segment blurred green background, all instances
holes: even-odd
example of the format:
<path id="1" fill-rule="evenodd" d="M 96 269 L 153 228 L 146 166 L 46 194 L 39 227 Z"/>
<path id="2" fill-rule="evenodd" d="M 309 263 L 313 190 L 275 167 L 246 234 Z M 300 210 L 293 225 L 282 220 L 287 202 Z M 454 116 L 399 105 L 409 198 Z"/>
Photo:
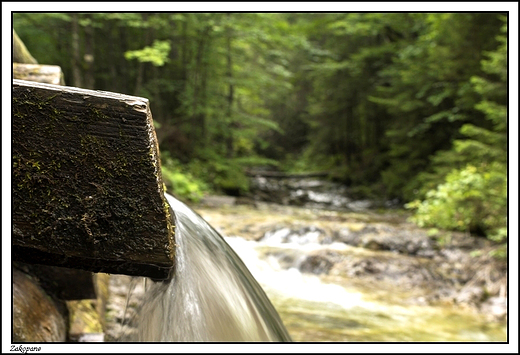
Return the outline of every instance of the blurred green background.
<path id="1" fill-rule="evenodd" d="M 397 199 L 414 212 L 414 221 L 421 226 L 460 230 L 485 236 L 497 242 L 496 256 L 505 258 L 507 237 L 507 14 L 490 13 L 112 13 L 13 13 L 13 27 L 39 64 L 60 65 L 67 85 L 147 97 L 150 101 L 161 152 L 163 174 L 169 191 L 186 200 L 197 200 L 207 193 L 224 193 L 237 196 L 247 195 L 249 187 L 247 169 L 266 169 L 287 172 L 328 172 L 329 178 L 345 184 L 357 197 L 375 199 Z"/>

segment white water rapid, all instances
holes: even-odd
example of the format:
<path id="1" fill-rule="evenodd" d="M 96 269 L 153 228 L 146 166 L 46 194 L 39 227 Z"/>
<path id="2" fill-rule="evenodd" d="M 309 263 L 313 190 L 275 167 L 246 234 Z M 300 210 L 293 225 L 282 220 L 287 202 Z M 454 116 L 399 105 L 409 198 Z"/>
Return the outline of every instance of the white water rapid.
<path id="1" fill-rule="evenodd" d="M 195 212 L 171 196 L 166 195 L 176 217 L 176 269 L 171 282 L 147 283 L 152 286 L 145 292 L 145 298 L 128 334 L 118 340 L 146 342 L 277 342 L 330 342 L 501 341 L 506 338 L 506 326 L 500 323 L 490 323 L 485 317 L 470 313 L 466 309 L 455 306 L 432 305 L 410 302 L 409 290 L 398 287 L 388 292 L 382 285 L 381 290 L 353 283 L 354 279 L 322 271 L 320 262 L 312 264 L 312 256 L 317 252 L 330 253 L 342 258 L 389 253 L 366 250 L 333 241 L 320 228 L 310 225 L 297 229 L 281 226 L 266 232 L 260 240 L 248 240 L 223 227 L 222 236 Z M 248 216 L 232 213 L 227 216 L 240 226 L 258 222 L 258 219 L 248 220 Z M 219 228 L 223 225 L 205 211 L 204 216 Z M 235 228 L 235 233 L 240 234 L 241 228 Z M 271 223 L 277 223 L 274 214 Z"/>

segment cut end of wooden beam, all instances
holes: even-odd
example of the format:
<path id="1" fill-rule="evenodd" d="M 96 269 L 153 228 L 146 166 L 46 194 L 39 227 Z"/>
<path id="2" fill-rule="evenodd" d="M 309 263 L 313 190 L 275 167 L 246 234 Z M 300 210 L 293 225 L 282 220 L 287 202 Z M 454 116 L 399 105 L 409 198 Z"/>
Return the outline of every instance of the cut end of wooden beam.
<path id="1" fill-rule="evenodd" d="M 89 271 L 145 276 L 160 279 L 168 278 L 174 265 L 174 229 L 172 212 L 165 198 L 160 166 L 159 153 L 148 100 L 139 97 L 17 80 L 13 80 L 12 116 L 13 202 L 13 259 L 27 262 L 84 269 Z"/>
<path id="2" fill-rule="evenodd" d="M 22 80 L 31 81 L 56 85 L 64 85 L 63 74 L 60 67 L 55 65 L 25 64 L 17 63 L 13 63 L 13 78 Z"/>

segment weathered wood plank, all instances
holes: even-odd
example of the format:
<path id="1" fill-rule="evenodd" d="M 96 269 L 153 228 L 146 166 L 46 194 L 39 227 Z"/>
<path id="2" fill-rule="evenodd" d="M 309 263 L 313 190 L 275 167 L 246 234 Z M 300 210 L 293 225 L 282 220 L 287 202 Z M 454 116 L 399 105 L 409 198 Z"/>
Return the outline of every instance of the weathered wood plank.
<path id="1" fill-rule="evenodd" d="M 60 67 L 55 65 L 25 64 L 17 63 L 13 63 L 13 78 L 16 79 L 31 81 L 56 85 L 64 85 L 63 74 Z"/>
<path id="2" fill-rule="evenodd" d="M 12 116 L 13 200 L 13 259 L 25 262 L 83 269 L 91 271 L 146 276 L 158 279 L 167 278 L 173 266 L 174 254 L 174 228 L 172 214 L 164 195 L 156 137 L 147 99 L 105 92 L 13 80 Z"/>

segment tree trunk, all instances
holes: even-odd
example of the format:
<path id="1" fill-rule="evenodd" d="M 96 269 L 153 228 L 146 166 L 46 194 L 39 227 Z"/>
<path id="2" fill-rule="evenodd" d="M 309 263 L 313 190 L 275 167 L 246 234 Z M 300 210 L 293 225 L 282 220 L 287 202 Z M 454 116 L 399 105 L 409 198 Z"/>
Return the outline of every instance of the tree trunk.
<path id="1" fill-rule="evenodd" d="M 95 89 L 94 61 L 95 60 L 94 53 L 94 29 L 91 22 L 85 26 L 85 48 L 84 61 L 86 69 L 85 72 L 85 88 L 90 89 Z M 89 14 L 87 18 L 91 19 L 91 15 Z"/>
<path id="2" fill-rule="evenodd" d="M 71 18 L 72 20 L 71 24 L 72 46 L 72 54 L 71 59 L 73 79 L 73 86 L 78 87 L 83 87 L 82 75 L 81 66 L 80 52 L 79 39 L 79 33 L 78 14 L 72 14 Z"/>
<path id="3" fill-rule="evenodd" d="M 193 119 L 197 132 L 195 140 L 205 142 L 205 121 L 204 106 L 206 105 L 205 98 L 206 75 L 203 62 L 206 44 L 206 38 L 209 33 L 210 27 L 206 26 L 204 30 L 200 34 L 197 48 L 195 72 L 194 93 L 192 111 L 194 115 Z"/>
<path id="4" fill-rule="evenodd" d="M 12 62 L 30 64 L 38 64 L 35 58 L 34 59 L 28 50 L 17 34 L 13 28 L 13 53 Z"/>
<path id="5" fill-rule="evenodd" d="M 234 97 L 233 75 L 232 68 L 232 30 L 230 20 L 231 22 L 231 13 L 226 13 L 227 21 L 226 38 L 227 60 L 227 69 L 226 76 L 228 83 L 227 110 L 227 118 L 230 123 L 228 129 L 226 136 L 226 143 L 227 157 L 232 158 L 234 154 L 233 147 L 233 130 L 234 126 L 232 109 Z"/>
<path id="6" fill-rule="evenodd" d="M 144 62 L 138 61 L 138 69 L 135 86 L 134 95 L 138 96 L 140 93 L 142 85 L 144 72 Z M 144 42 L 145 46 L 149 46 L 151 44 L 151 40 L 152 36 L 150 27 L 148 27 L 144 37 Z M 142 15 L 141 13 L 142 21 L 145 22 L 148 20 L 148 14 L 144 13 Z"/>
<path id="7" fill-rule="evenodd" d="M 183 83 L 183 91 L 187 90 L 186 89 L 187 80 L 188 76 L 188 62 L 189 58 L 188 49 L 188 33 L 187 35 L 188 27 L 188 22 L 187 18 L 186 18 L 182 25 L 182 71 L 181 76 Z"/>

